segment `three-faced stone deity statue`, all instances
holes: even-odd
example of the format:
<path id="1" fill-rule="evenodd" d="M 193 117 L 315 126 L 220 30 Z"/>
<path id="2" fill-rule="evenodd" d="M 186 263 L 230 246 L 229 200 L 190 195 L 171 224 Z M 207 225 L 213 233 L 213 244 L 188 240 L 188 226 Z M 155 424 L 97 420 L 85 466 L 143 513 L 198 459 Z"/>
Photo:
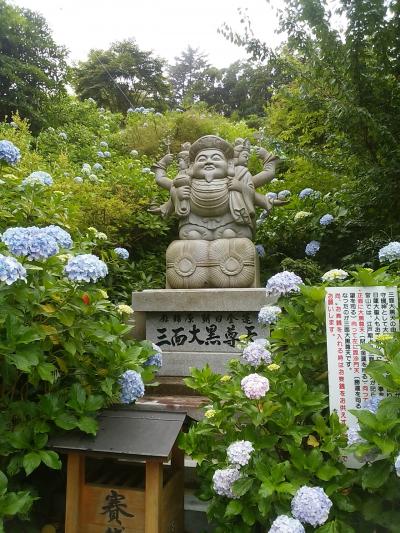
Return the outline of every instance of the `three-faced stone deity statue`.
<path id="1" fill-rule="evenodd" d="M 164 216 L 175 214 L 179 220 L 179 241 L 173 241 L 167 251 L 167 286 L 171 288 L 198 288 L 221 287 L 232 288 L 258 286 L 258 260 L 254 245 L 251 240 L 255 229 L 255 206 L 262 207 L 268 211 L 275 205 L 280 205 L 287 202 L 271 199 L 256 192 L 256 189 L 274 178 L 278 158 L 269 154 L 264 148 L 257 148 L 257 153 L 263 163 L 263 170 L 253 177 L 247 167 L 251 147 L 249 141 L 237 139 L 234 146 L 218 136 L 208 135 L 199 139 L 192 144 L 186 143 L 178 156 L 179 172 L 173 180 L 168 178 L 166 172 L 167 166 L 173 161 L 172 157 L 169 153 L 153 166 L 157 184 L 170 191 L 170 198 L 166 203 L 151 211 L 159 212 Z"/>

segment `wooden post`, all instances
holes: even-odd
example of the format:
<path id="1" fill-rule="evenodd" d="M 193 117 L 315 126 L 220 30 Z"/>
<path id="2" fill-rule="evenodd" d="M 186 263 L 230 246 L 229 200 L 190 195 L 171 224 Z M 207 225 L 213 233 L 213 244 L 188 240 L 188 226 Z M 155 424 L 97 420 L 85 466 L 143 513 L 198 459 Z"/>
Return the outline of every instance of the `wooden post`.
<path id="1" fill-rule="evenodd" d="M 163 466 L 162 462 L 148 461 L 146 463 L 145 505 L 145 533 L 161 533 L 162 522 L 161 520 L 163 488 Z"/>
<path id="2" fill-rule="evenodd" d="M 80 500 L 81 490 L 84 483 L 85 467 L 85 458 L 79 454 L 75 453 L 68 454 L 67 477 L 66 502 L 66 510 L 65 533 L 79 533 L 79 520 Z"/>

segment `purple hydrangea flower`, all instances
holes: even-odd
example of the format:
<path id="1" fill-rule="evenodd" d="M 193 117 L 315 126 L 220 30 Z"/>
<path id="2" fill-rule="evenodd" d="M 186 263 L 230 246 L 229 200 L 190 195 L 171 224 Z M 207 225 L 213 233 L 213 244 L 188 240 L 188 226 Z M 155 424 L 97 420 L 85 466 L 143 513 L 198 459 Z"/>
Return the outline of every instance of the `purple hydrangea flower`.
<path id="1" fill-rule="evenodd" d="M 108 273 L 108 269 L 106 264 L 96 256 L 92 254 L 81 254 L 70 259 L 64 269 L 64 270 L 69 280 L 74 281 L 97 282 L 99 278 L 104 278 Z"/>
<path id="2" fill-rule="evenodd" d="M 119 383 L 121 387 L 121 391 L 120 402 L 124 404 L 129 404 L 135 401 L 144 395 L 145 389 L 143 381 L 140 374 L 138 372 L 131 370 L 126 370 L 119 379 Z"/>
<path id="3" fill-rule="evenodd" d="M 301 522 L 312 525 L 314 527 L 322 525 L 327 521 L 332 502 L 321 487 L 314 487 L 302 486 L 296 493 L 291 503 L 292 515 Z"/>
<path id="4" fill-rule="evenodd" d="M 0 254 L 0 281 L 4 282 L 8 285 L 12 285 L 14 283 L 18 280 L 22 280 L 26 282 L 26 270 L 21 263 L 18 262 L 15 258 L 7 256 Z"/>
<path id="5" fill-rule="evenodd" d="M 22 186 L 33 186 L 37 184 L 45 186 L 52 186 L 53 184 L 53 180 L 50 174 L 46 172 L 42 171 L 37 171 L 33 172 L 26 178 L 21 182 Z"/>
<path id="6" fill-rule="evenodd" d="M 247 465 L 250 461 L 251 455 L 254 450 L 253 444 L 249 441 L 241 440 L 233 443 L 228 446 L 227 451 L 227 456 L 230 464 L 234 465 L 243 466 Z"/>
<path id="7" fill-rule="evenodd" d="M 312 240 L 314 241 L 310 241 L 306 246 L 305 251 L 306 255 L 311 256 L 315 256 L 318 251 L 319 251 L 320 247 L 320 242 L 318 241 Z"/>
<path id="8" fill-rule="evenodd" d="M 269 192 L 265 195 L 268 199 L 273 200 L 274 200 L 278 198 L 278 197 L 277 193 L 273 192 Z"/>
<path id="9" fill-rule="evenodd" d="M 2 235 L 1 239 L 7 246 L 10 251 L 15 255 L 27 257 L 28 260 L 41 260 L 46 259 L 58 253 L 59 249 L 56 239 L 46 231 L 46 228 L 30 227 L 14 227 L 6 230 Z"/>
<path id="10" fill-rule="evenodd" d="M 98 157 L 100 158 L 104 158 L 105 156 L 103 152 L 102 151 L 98 151 L 97 154 Z"/>
<path id="11" fill-rule="evenodd" d="M 330 214 L 326 214 L 321 217 L 319 223 L 321 224 L 319 225 L 325 226 L 329 225 L 334 221 L 334 217 Z"/>
<path id="12" fill-rule="evenodd" d="M 114 252 L 121 258 L 127 260 L 129 257 L 129 253 L 127 249 L 122 247 L 116 247 L 115 249 L 114 247 Z"/>
<path id="13" fill-rule="evenodd" d="M 392 262 L 400 259 L 400 242 L 394 241 L 392 241 L 387 245 L 383 247 L 379 250 L 379 260 L 382 262 Z"/>
<path id="14" fill-rule="evenodd" d="M 10 165 L 15 165 L 20 160 L 21 156 L 20 151 L 11 141 L 5 140 L 0 140 L 0 161 L 4 161 L 6 163 Z"/>
<path id="15" fill-rule="evenodd" d="M 290 517 L 285 515 L 279 515 L 272 524 L 270 529 L 269 529 L 268 533 L 305 533 L 305 529 L 299 520 Z"/>
<path id="16" fill-rule="evenodd" d="M 229 498 L 234 499 L 239 497 L 233 494 L 232 487 L 233 483 L 241 477 L 240 471 L 235 468 L 227 468 L 225 469 L 216 470 L 213 476 L 213 488 L 216 493 L 221 496 L 225 496 Z"/>
<path id="17" fill-rule="evenodd" d="M 243 391 L 247 398 L 252 399 L 259 399 L 265 396 L 269 389 L 269 380 L 261 375 L 255 373 L 249 375 L 245 377 L 241 380 L 241 387 Z"/>
<path id="18" fill-rule="evenodd" d="M 284 271 L 277 274 L 273 276 L 267 281 L 266 290 L 267 296 L 272 295 L 278 296 L 287 294 L 293 292 L 300 292 L 300 287 L 303 283 L 302 279 L 294 273 L 289 271 Z"/>
<path id="19" fill-rule="evenodd" d="M 270 364 L 272 361 L 271 357 L 271 353 L 264 347 L 262 343 L 255 341 L 246 346 L 243 351 L 242 356 L 245 361 L 249 364 L 253 366 L 258 366 L 263 363 Z"/>
<path id="20" fill-rule="evenodd" d="M 268 325 L 275 324 L 278 318 L 282 311 L 280 307 L 276 306 L 263 306 L 260 310 L 258 316 L 258 322 L 264 325 Z"/>

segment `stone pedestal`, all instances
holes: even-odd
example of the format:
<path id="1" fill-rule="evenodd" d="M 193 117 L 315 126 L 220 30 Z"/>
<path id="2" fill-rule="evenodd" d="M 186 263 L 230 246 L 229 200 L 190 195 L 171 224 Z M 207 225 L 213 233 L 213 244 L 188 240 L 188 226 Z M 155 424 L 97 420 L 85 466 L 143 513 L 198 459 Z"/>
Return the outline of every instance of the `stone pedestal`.
<path id="1" fill-rule="evenodd" d="M 139 339 L 146 339 L 159 345 L 163 351 L 163 366 L 158 375 L 163 376 L 182 376 L 189 375 L 189 367 L 202 367 L 208 363 L 214 371 L 224 373 L 227 361 L 238 355 L 240 351 L 235 348 L 235 343 L 242 334 L 248 335 L 253 339 L 266 336 L 268 331 L 257 323 L 257 316 L 261 307 L 273 303 L 271 299 L 267 299 L 264 288 L 240 288 L 238 289 L 174 289 L 148 290 L 133 293 L 132 302 L 135 324 L 133 335 Z"/>

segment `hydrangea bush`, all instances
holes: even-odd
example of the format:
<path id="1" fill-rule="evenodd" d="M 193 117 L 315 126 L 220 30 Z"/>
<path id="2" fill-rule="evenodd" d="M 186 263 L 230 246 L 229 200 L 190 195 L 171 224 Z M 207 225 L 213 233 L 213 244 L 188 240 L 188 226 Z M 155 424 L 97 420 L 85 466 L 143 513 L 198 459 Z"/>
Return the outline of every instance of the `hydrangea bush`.
<path id="1" fill-rule="evenodd" d="M 256 531 L 301 533 L 306 531 L 356 533 L 360 531 L 397 531 L 400 515 L 397 507 L 400 469 L 400 448 L 398 439 L 400 423 L 400 400 L 395 397 L 382 400 L 372 399 L 355 413 L 359 422 L 354 441 L 335 413 L 329 414 L 324 300 L 326 284 L 330 279 L 339 285 L 362 285 L 397 284 L 399 280 L 388 274 L 384 267 L 375 272 L 362 268 L 346 273 L 334 271 L 318 285 L 311 286 L 290 276 L 291 283 L 282 284 L 280 277 L 268 280 L 267 293 L 279 286 L 279 307 L 281 311 L 270 326 L 270 339 L 245 342 L 239 359 L 230 361 L 228 373 L 223 376 L 213 373 L 210 368 L 194 369 L 185 383 L 209 399 L 204 418 L 182 438 L 182 448 L 198 462 L 198 471 L 201 481 L 200 498 L 209 501 L 208 515 L 217 533 L 230 532 L 243 533 Z M 389 338 L 384 336 L 368 349 L 381 351 L 384 359 L 370 364 L 368 371 L 377 382 L 400 393 L 394 358 L 400 353 L 400 335 Z M 369 454 L 360 470 L 347 469 L 342 460 L 343 449 L 355 452 L 359 456 Z"/>

